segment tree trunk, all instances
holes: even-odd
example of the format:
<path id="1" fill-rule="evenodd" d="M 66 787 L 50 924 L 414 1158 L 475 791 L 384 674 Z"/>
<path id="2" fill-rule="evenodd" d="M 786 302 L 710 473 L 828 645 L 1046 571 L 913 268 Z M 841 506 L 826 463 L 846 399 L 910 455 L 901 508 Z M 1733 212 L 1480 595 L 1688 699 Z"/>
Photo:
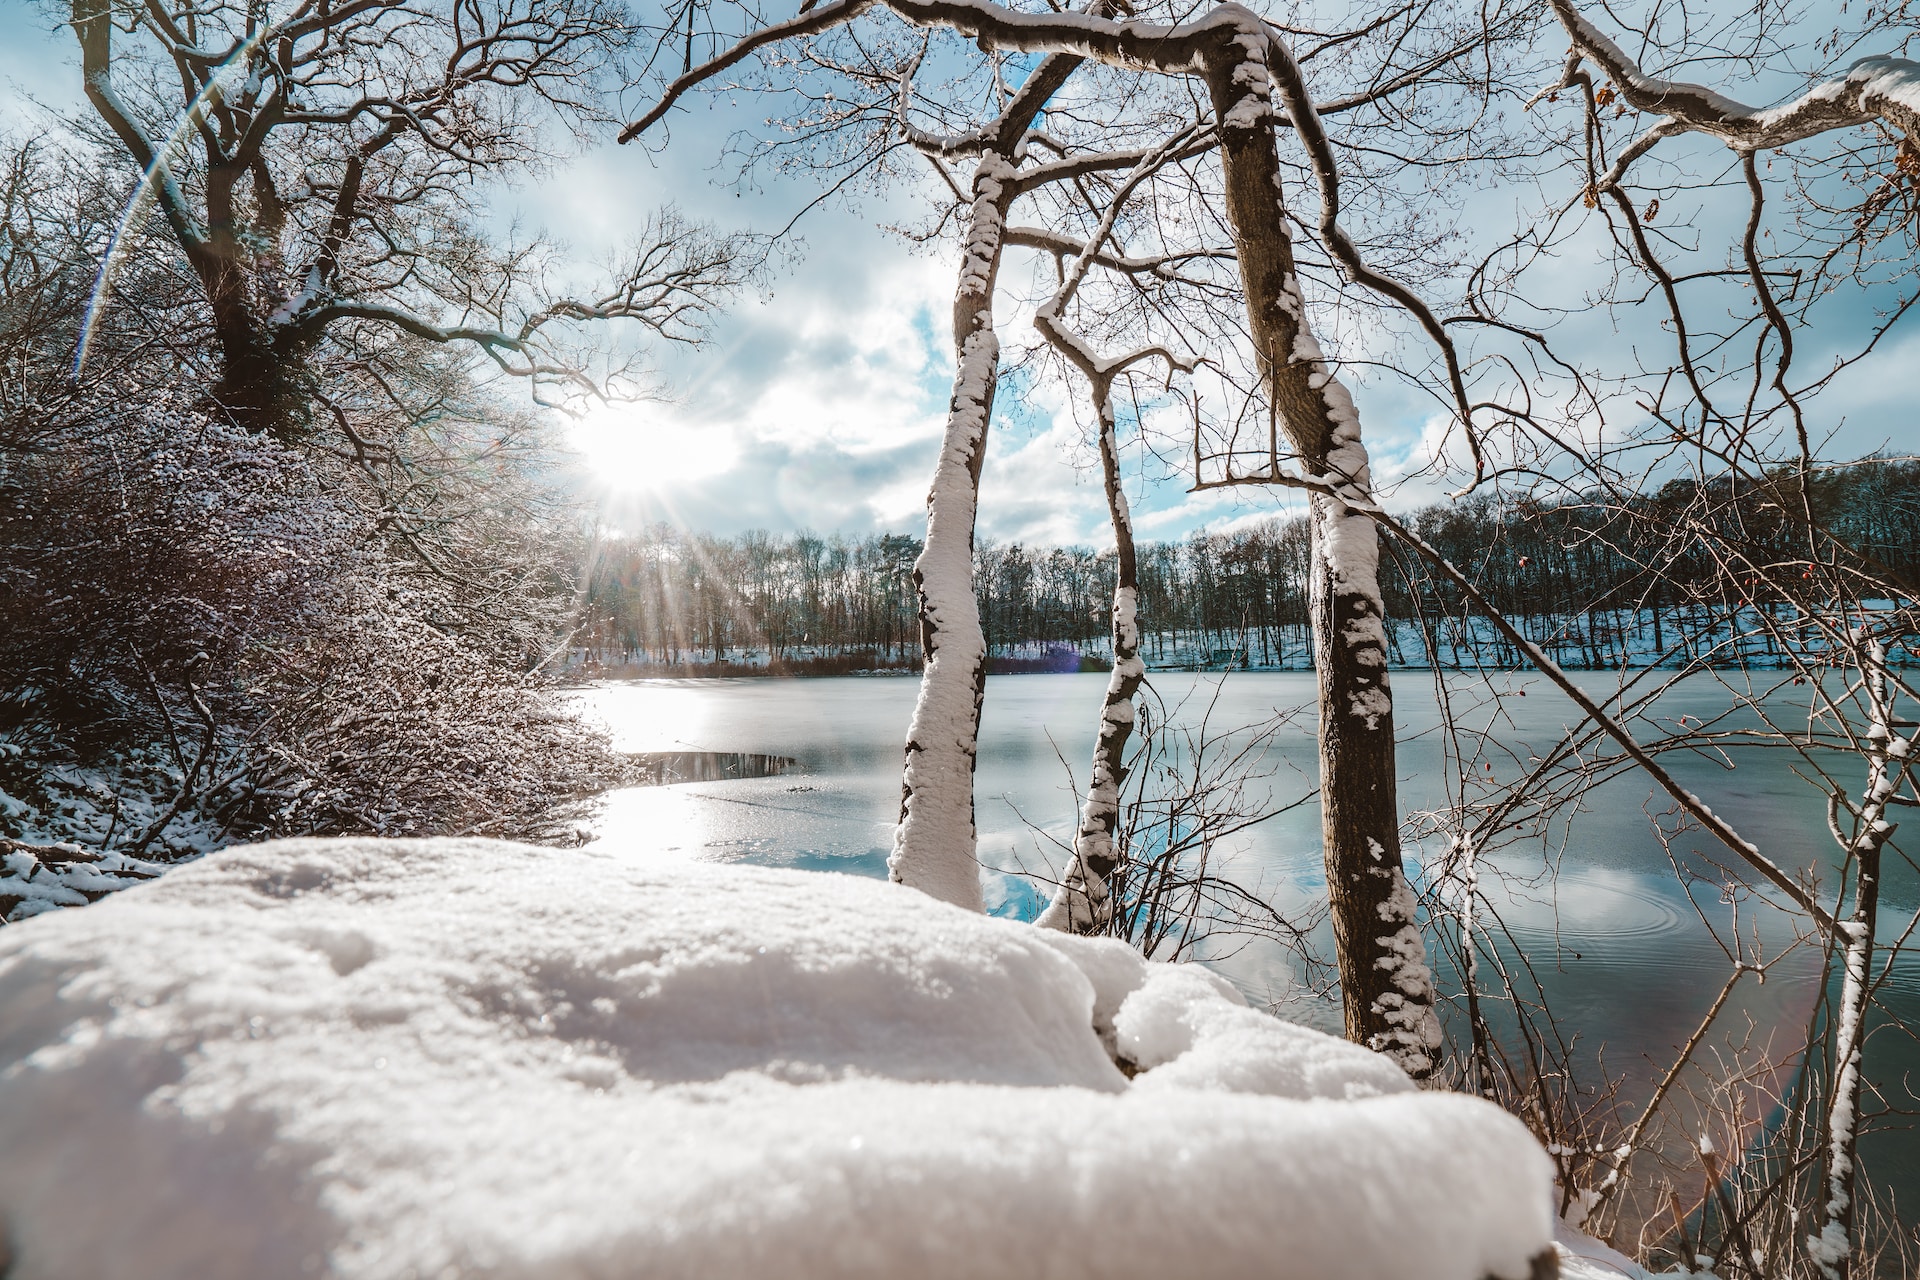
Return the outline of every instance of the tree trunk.
<path id="1" fill-rule="evenodd" d="M 1412 892 L 1404 876 L 1398 830 L 1393 709 L 1387 674 L 1376 526 L 1336 498 L 1317 495 L 1312 500 L 1311 599 L 1320 719 L 1320 777 L 1324 855 L 1348 1038 L 1390 1054 L 1416 1079 L 1432 1073 L 1442 1040 Z M 1278 157 L 1268 96 L 1267 39 L 1264 29 L 1232 39 L 1229 55 L 1210 60 L 1206 77 L 1221 132 L 1226 199 L 1252 333 L 1273 409 L 1305 471 L 1329 478 L 1356 502 L 1372 504 L 1368 461 L 1352 399 L 1325 363 L 1306 318 L 1282 202 Z"/>
<path id="2" fill-rule="evenodd" d="M 1862 683 L 1871 722 L 1864 747 L 1869 763 L 1869 775 L 1850 852 L 1855 872 L 1854 910 L 1840 926 L 1843 961 L 1842 993 L 1835 1014 L 1834 1068 L 1827 1108 L 1827 1200 L 1823 1203 L 1819 1231 L 1807 1238 L 1808 1253 L 1825 1280 L 1848 1280 L 1853 1271 L 1853 1236 L 1857 1221 L 1858 1176 L 1857 1163 L 1859 1111 L 1863 1088 L 1862 1062 L 1881 873 L 1882 849 L 1895 828 L 1884 816 L 1905 775 L 1905 766 L 1893 766 L 1892 712 L 1884 646 L 1870 639 L 1861 646 Z"/>
<path id="3" fill-rule="evenodd" d="M 975 852 L 976 834 L 972 784 L 986 665 L 986 646 L 972 580 L 974 534 L 980 476 L 997 379 L 998 344 L 991 306 L 1013 167 L 1001 153 L 991 150 L 983 154 L 974 174 L 971 219 L 953 309 L 957 367 L 940 457 L 928 498 L 928 534 L 913 571 L 925 668 L 906 744 L 900 816 L 889 866 L 890 878 L 962 907 L 983 910 Z"/>
<path id="4" fill-rule="evenodd" d="M 1050 905 L 1037 920 L 1038 925 L 1080 933 L 1099 933 L 1111 919 L 1114 908 L 1108 879 L 1119 861 L 1115 840 L 1127 746 L 1135 720 L 1134 698 L 1144 678 L 1137 621 L 1137 566 L 1130 511 L 1121 481 L 1110 381 L 1100 378 L 1092 387 L 1100 425 L 1100 450 L 1106 496 L 1116 543 L 1116 578 L 1111 617 L 1112 668 L 1100 717 L 1089 783 L 1076 836 L 1073 859 Z"/>
<path id="5" fill-rule="evenodd" d="M 980 479 L 996 385 L 999 348 L 991 309 L 1007 213 L 1017 194 L 1014 159 L 1034 118 L 1082 61 L 1077 56 L 1051 55 L 1036 66 L 986 136 L 971 188 L 971 213 L 951 318 L 958 364 L 940 458 L 928 498 L 928 535 L 913 570 L 925 667 L 905 750 L 900 817 L 889 865 L 890 879 L 975 911 L 983 909 L 977 861 L 973 782 L 987 654 L 973 579 L 974 532 Z"/>
<path id="6" fill-rule="evenodd" d="M 212 391 L 213 400 L 239 427 L 255 435 L 267 435 L 291 444 L 304 436 L 310 424 L 310 406 L 303 352 L 284 349 L 284 344 L 275 342 L 251 302 L 243 269 L 235 265 L 221 268 L 217 292 L 210 283 L 215 335 L 221 351 L 220 376 Z"/>

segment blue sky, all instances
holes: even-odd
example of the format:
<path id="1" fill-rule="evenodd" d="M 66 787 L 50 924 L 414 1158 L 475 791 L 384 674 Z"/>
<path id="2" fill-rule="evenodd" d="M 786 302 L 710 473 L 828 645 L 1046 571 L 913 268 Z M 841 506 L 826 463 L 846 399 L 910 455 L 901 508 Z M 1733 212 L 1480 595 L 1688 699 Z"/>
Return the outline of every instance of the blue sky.
<path id="1" fill-rule="evenodd" d="M 945 330 L 956 259 L 951 245 L 928 252 L 878 228 L 915 220 L 915 193 L 900 190 L 852 209 L 823 204 L 796 228 L 804 242 L 763 293 L 741 299 L 699 351 L 668 353 L 673 401 L 606 410 L 576 430 L 618 523 L 658 518 L 724 534 L 751 528 L 913 532 L 919 529 L 947 397 L 951 360 Z M 811 185 L 764 175 L 752 190 L 736 190 L 718 157 L 729 132 L 759 123 L 763 105 L 696 102 L 674 120 L 674 144 L 657 155 L 606 140 L 566 159 L 540 181 L 493 192 L 494 216 L 556 236 L 584 264 L 615 250 L 652 208 L 668 202 L 724 228 L 777 229 L 818 193 Z M 1105 513 L 1090 448 L 1061 399 L 1070 390 L 1042 386 L 1017 406 L 1006 395 L 993 429 L 980 511 L 983 536 L 1034 542 L 1105 542 Z M 0 5 L 0 85 L 12 117 L 26 94 L 57 106 L 77 101 L 77 66 L 70 39 L 49 30 L 48 11 L 18 2 Z M 1906 405 L 1920 344 L 1893 343 L 1830 398 L 1829 411 L 1847 411 L 1843 453 L 1901 444 L 1911 433 Z M 1130 486 L 1142 537 L 1175 539 L 1196 528 L 1260 518 L 1291 506 L 1285 495 L 1252 492 L 1189 494 L 1182 479 L 1155 480 L 1130 457 Z M 1379 478 L 1391 485 L 1424 464 L 1431 409 L 1400 387 L 1361 385 L 1358 396 Z M 1409 506 L 1440 497 L 1440 485 L 1417 478 L 1394 491 L 1394 505 Z M 1641 340 L 1594 317 L 1579 341 L 1602 346 Z M 1026 339 L 1029 318 L 1009 304 L 999 314 L 1005 341 Z M 1515 197 L 1496 192 L 1477 198 L 1491 220 L 1511 220 Z M 1569 292 L 1578 294 L 1581 263 L 1569 260 Z"/>

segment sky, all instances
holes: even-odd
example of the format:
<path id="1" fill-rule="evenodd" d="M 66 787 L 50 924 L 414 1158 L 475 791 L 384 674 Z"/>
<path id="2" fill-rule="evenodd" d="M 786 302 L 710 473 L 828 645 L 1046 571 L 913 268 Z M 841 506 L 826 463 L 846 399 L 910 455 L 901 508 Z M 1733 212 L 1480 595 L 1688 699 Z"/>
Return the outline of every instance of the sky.
<path id="1" fill-rule="evenodd" d="M 953 245 L 921 248 L 881 228 L 917 220 L 915 193 L 899 190 L 852 205 L 819 204 L 798 221 L 794 241 L 765 287 L 739 298 L 698 351 L 665 353 L 670 399 L 604 407 L 566 427 L 615 528 L 659 519 L 723 535 L 751 529 L 915 533 L 923 530 L 925 493 L 937 452 L 953 366 L 947 321 L 957 258 Z M 759 124 L 764 105 L 698 101 L 672 119 L 672 145 L 654 152 L 601 140 L 561 159 L 539 180 L 492 192 L 494 220 L 543 231 L 566 244 L 573 260 L 588 264 L 618 249 L 656 207 L 669 203 L 724 230 L 774 231 L 820 194 L 812 183 L 763 175 L 743 190 L 720 158 L 730 132 Z M 1111 544 L 1095 455 L 1064 400 L 1070 389 L 1042 385 L 1025 397 L 1003 396 L 989 438 L 979 517 L 982 537 L 1042 544 Z M 1140 538 L 1173 539 L 1297 509 L 1297 498 L 1258 489 L 1197 493 L 1128 446 L 1122 450 Z M 1361 383 L 1357 396 L 1379 482 L 1399 509 L 1443 499 L 1444 487 L 1422 472 L 1437 425 L 1430 406 L 1399 387 Z M 69 37 L 49 30 L 45 11 L 16 0 L 0 0 L 0 97 L 12 116 L 25 96 L 57 106 L 77 101 L 77 60 Z M 1882 351 L 1832 398 L 1831 409 L 1845 408 L 1855 452 L 1868 452 L 1907 435 L 1905 400 L 1920 344 L 1902 342 Z M 1031 317 L 1009 303 L 998 310 L 1004 343 L 1024 338 Z M 1513 218 L 1512 198 L 1497 193 L 1481 198 L 1490 218 Z M 1639 335 L 1600 325 L 1586 342 L 1631 343 Z"/>
<path id="2" fill-rule="evenodd" d="M 608 409 L 592 416 L 579 434 L 614 472 L 655 473 L 664 455 L 680 478 L 615 495 L 609 507 L 617 523 L 656 518 L 724 534 L 749 529 L 923 533 L 927 490 L 940 442 L 954 369 L 949 318 L 959 255 L 951 244 L 925 249 L 882 227 L 916 223 L 924 211 L 913 192 L 896 192 L 846 208 L 821 204 L 794 228 L 799 241 L 763 292 L 744 296 L 717 325 L 710 344 L 694 353 L 668 353 L 674 401 Z M 603 144 L 567 164 L 552 180 L 511 192 L 503 201 L 528 226 L 544 227 L 590 253 L 617 245 L 653 205 L 669 202 L 724 229 L 778 230 L 820 194 L 815 184 L 761 173 L 744 195 L 717 160 L 730 130 L 760 121 L 696 101 L 662 152 Z M 1112 543 L 1096 454 L 1064 402 L 1065 389 L 1046 385 L 1015 398 L 1004 381 L 983 475 L 979 525 L 982 537 L 1033 544 Z M 1146 482 L 1138 456 L 1127 459 L 1140 537 L 1179 538 L 1198 527 L 1272 515 L 1287 495 L 1189 494 L 1183 481 Z M 1004 347 L 1029 337 L 1030 316 L 1004 297 L 996 311 Z"/>

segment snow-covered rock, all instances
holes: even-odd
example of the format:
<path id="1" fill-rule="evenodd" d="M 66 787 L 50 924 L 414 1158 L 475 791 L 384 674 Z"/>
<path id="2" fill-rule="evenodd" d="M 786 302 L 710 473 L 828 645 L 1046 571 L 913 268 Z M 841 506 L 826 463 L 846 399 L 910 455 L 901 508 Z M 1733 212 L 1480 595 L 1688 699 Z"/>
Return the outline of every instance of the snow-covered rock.
<path id="1" fill-rule="evenodd" d="M 1522 1278 L 1553 1237 L 1548 1161 L 1517 1121 L 1476 1099 L 1417 1091 L 1380 1056 L 1257 1013 L 1202 970 L 1144 964 L 1118 943 L 1069 938 L 956 909 L 896 885 L 832 875 L 698 865 L 473 840 L 284 842 L 231 849 L 92 906 L 0 929 L 0 1218 L 15 1280 L 273 1280 L 278 1277 L 640 1277 L 1244 1276 Z M 1130 1083 L 1113 1052 L 1141 1070 Z"/>

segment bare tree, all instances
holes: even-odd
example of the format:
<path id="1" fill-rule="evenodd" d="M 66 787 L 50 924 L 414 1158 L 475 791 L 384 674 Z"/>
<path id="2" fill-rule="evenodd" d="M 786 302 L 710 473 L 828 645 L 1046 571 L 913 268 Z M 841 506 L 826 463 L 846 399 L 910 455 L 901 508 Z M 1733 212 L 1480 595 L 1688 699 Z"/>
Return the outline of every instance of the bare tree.
<path id="1" fill-rule="evenodd" d="M 1115 908 L 1108 881 L 1121 860 L 1115 832 L 1121 811 L 1121 790 L 1127 771 L 1127 745 L 1135 720 L 1134 700 L 1145 677 L 1138 621 L 1138 578 L 1132 519 L 1121 476 L 1114 380 L 1139 363 L 1158 358 L 1167 365 L 1169 381 L 1176 370 L 1191 371 L 1194 362 L 1156 344 L 1116 357 L 1103 357 L 1063 317 L 1094 265 L 1102 259 L 1123 267 L 1129 265 L 1104 252 L 1118 217 L 1140 186 L 1208 129 L 1200 126 L 1176 136 L 1140 161 L 1119 186 L 1098 226 L 1063 273 L 1058 289 L 1035 312 L 1034 325 L 1086 380 L 1096 423 L 1103 486 L 1116 548 L 1115 582 L 1111 615 L 1112 670 L 1100 713 L 1088 785 L 1074 841 L 1071 862 L 1039 925 L 1079 932 L 1098 932 L 1111 922 Z"/>
<path id="2" fill-rule="evenodd" d="M 1785 27 L 1772 11 L 1710 22 L 1674 6 L 1649 9 L 1632 58 L 1569 4 L 1555 4 L 1574 51 L 1532 107 L 1545 116 L 1564 94 L 1580 113 L 1560 167 L 1541 175 L 1547 207 L 1476 269 L 1455 332 L 1475 332 L 1482 366 L 1506 369 L 1507 389 L 1479 444 L 1510 500 L 1537 513 L 1590 512 L 1579 536 L 1607 542 L 1618 525 L 1635 531 L 1605 550 L 1640 561 L 1655 621 L 1671 628 L 1605 695 L 1569 677 L 1527 630 L 1499 611 L 1474 565 L 1452 562 L 1403 518 L 1347 498 L 1574 704 L 1580 716 L 1557 745 L 1518 762 L 1513 779 L 1473 777 L 1496 736 L 1450 724 L 1454 800 L 1432 829 L 1450 848 L 1432 871 L 1436 903 L 1455 913 L 1471 1044 L 1466 1077 L 1532 1119 L 1557 1154 L 1566 1211 L 1692 1264 L 1703 1255 L 1720 1275 L 1866 1275 L 1906 1228 L 1876 1217 L 1876 1191 L 1862 1173 L 1858 1141 L 1866 1126 L 1902 1123 L 1915 1101 L 1874 1070 L 1869 1037 L 1910 1035 L 1884 999 L 1914 924 L 1882 920 L 1880 887 L 1897 849 L 1892 813 L 1910 803 L 1911 722 L 1900 715 L 1914 630 L 1914 586 L 1877 547 L 1840 532 L 1831 497 L 1839 476 L 1886 463 L 1837 457 L 1815 400 L 1846 382 L 1910 312 L 1914 220 L 1913 64 L 1879 55 L 1834 72 L 1818 70 L 1873 36 L 1881 18 L 1824 39 Z M 1501 924 L 1488 853 L 1519 828 L 1540 834 L 1600 785 L 1640 778 L 1671 805 L 1662 831 L 1687 895 L 1702 893 L 1700 921 L 1728 958 L 1724 982 L 1701 987 L 1702 1019 L 1638 1100 L 1600 1090 L 1580 1101 L 1550 1082 L 1581 1066 L 1526 953 Z M 1738 767 L 1756 751 L 1789 752 L 1832 818 L 1826 857 L 1715 808 L 1681 782 L 1671 762 L 1692 757 Z M 1823 996 L 1790 1052 L 1771 1055 L 1738 1020 L 1742 988 L 1818 952 Z M 1750 76 L 1796 55 L 1816 67 L 1811 90 L 1775 108 L 1750 108 L 1714 89 L 1645 72 L 1642 65 L 1717 63 Z M 1565 252 L 1590 230 L 1605 269 L 1590 297 L 1645 336 L 1601 353 L 1555 326 L 1580 314 L 1565 290 Z M 1341 498 L 1341 477 L 1300 466 L 1274 481 Z M 1722 140 L 1734 154 L 1724 173 L 1703 172 L 1689 132 Z M 1480 1005 L 1491 997 L 1512 1006 L 1518 1045 L 1502 1045 Z M 1741 1092 L 1784 1120 L 1726 1119 L 1721 1095 Z M 1794 363 L 1811 330 L 1840 353 L 1809 373 Z M 1706 687 L 1727 703 L 1702 723 L 1694 700 L 1676 717 L 1671 701 Z M 1844 313 L 1877 287 L 1893 293 L 1864 324 Z M 1759 920 L 1788 922 L 1785 943 L 1763 941 Z"/>
<path id="3" fill-rule="evenodd" d="M 1766 697 L 1738 696 L 1761 717 L 1760 739 L 1793 749 L 1825 798 L 1838 860 L 1832 896 L 1802 889 L 1795 905 L 1815 926 L 1840 986 L 1823 1035 L 1809 1033 L 1807 1064 L 1829 1063 L 1817 1091 L 1824 1191 L 1807 1204 L 1795 1179 L 1756 1201 L 1755 1211 L 1798 1220 L 1807 1235 L 1790 1246 L 1825 1280 L 1853 1275 L 1869 1249 L 1858 1214 L 1866 1196 L 1856 1150 L 1869 1088 L 1862 1056 L 1879 944 L 1879 889 L 1913 744 L 1896 732 L 1895 699 L 1909 693 L 1887 656 L 1913 636 L 1912 585 L 1833 532 L 1818 496 L 1821 477 L 1831 466 L 1814 402 L 1898 323 L 1915 298 L 1910 283 L 1914 233 L 1912 186 L 1920 147 L 1920 64 L 1879 53 L 1826 72 L 1843 49 L 1875 38 L 1884 18 L 1823 37 L 1756 13 L 1744 29 L 1652 22 L 1634 58 L 1568 0 L 1553 5 L 1573 48 L 1553 92 L 1572 91 L 1583 109 L 1585 206 L 1604 212 L 1621 271 L 1646 282 L 1673 339 L 1668 360 L 1627 379 L 1639 392 L 1633 443 L 1649 478 L 1690 457 L 1683 472 L 1696 494 L 1685 536 L 1727 584 L 1728 637 L 1753 631 L 1813 694 L 1805 726 L 1780 726 Z M 1688 133 L 1719 139 L 1737 161 L 1723 196 L 1710 183 L 1703 199 L 1745 209 L 1719 263 L 1652 226 L 1672 219 L 1675 198 L 1657 153 Z M 1731 74 L 1764 72 L 1792 51 L 1806 54 L 1816 69 L 1809 89 L 1776 107 L 1754 108 L 1710 87 L 1648 72 L 1648 60 L 1714 58 Z M 1794 365 L 1800 337 L 1818 321 L 1823 301 L 1861 295 L 1885 271 L 1901 282 L 1897 304 L 1883 309 L 1854 350 L 1809 376 Z M 1615 503 L 1631 474 L 1620 456 L 1585 465 L 1586 480 Z M 1849 782 L 1818 758 L 1834 750 L 1863 765 L 1866 778 Z M 1884 949 L 1886 966 L 1900 954 L 1899 940 Z M 1833 667 L 1852 674 L 1835 690 Z M 1646 372 L 1670 379 L 1656 389 Z"/>
<path id="4" fill-rule="evenodd" d="M 479 226 L 468 194 L 474 185 L 539 168 L 550 151 L 551 125 L 579 128 L 602 120 L 598 88 L 629 36 L 629 20 L 612 0 L 379 0 L 339 4 L 300 0 L 279 4 L 72 0 L 71 25 L 80 45 L 85 94 L 112 143 L 143 173 L 132 203 L 108 250 L 92 305 L 97 317 L 118 276 L 128 228 L 156 207 L 193 274 L 221 360 L 214 398 L 249 430 L 298 437 L 308 426 L 311 354 L 323 335 L 395 331 L 435 344 L 467 344 L 555 398 L 636 389 L 632 358 L 595 370 L 579 327 L 623 320 L 667 340 L 697 337 L 703 316 L 750 271 L 756 247 L 740 237 L 718 237 L 669 211 L 649 222 L 597 292 L 577 298 L 555 286 L 556 265 L 540 242 L 498 244 Z M 80 339 L 83 362 L 97 321 L 91 318 Z"/>
<path id="5" fill-rule="evenodd" d="M 1443 40 L 1407 64 L 1360 77 L 1362 86 L 1346 98 L 1315 105 L 1288 45 L 1293 35 L 1240 5 L 1223 5 L 1189 21 L 1114 20 L 1097 13 L 1031 13 L 979 0 L 837 0 L 769 26 L 747 13 L 750 32 L 702 65 L 685 56 L 684 71 L 649 112 L 622 135 L 630 139 L 663 118 L 682 95 L 783 41 L 806 41 L 872 14 L 889 14 L 913 26 L 958 33 L 986 50 L 1073 57 L 1199 89 L 1219 139 L 1219 203 L 1238 263 L 1249 352 L 1273 420 L 1309 472 L 1342 475 L 1355 502 L 1371 502 L 1367 460 L 1352 399 L 1323 356 L 1308 322 L 1282 190 L 1277 124 L 1301 128 L 1324 193 L 1332 193 L 1326 168 L 1339 166 L 1317 123 L 1320 114 L 1390 99 L 1486 46 L 1489 28 L 1477 20 L 1460 40 Z M 1417 1075 L 1431 1070 L 1439 1044 L 1431 981 L 1399 852 L 1399 814 L 1394 792 L 1392 717 L 1373 526 L 1331 498 L 1316 502 L 1316 631 L 1321 682 L 1324 834 L 1350 1036 L 1393 1053 Z M 1358 280 L 1414 314 L 1445 355 L 1452 402 L 1471 417 L 1448 336 L 1405 286 L 1366 265 L 1338 221 L 1338 203 L 1328 201 L 1320 230 L 1331 255 Z M 954 791 L 944 804 L 953 831 L 970 807 L 970 773 L 957 760 L 936 782 Z M 1401 20 L 1416 27 L 1422 16 L 1398 10 L 1376 23 L 1317 40 L 1314 53 L 1325 54 Z M 939 708 L 961 726 L 959 758 L 972 751 L 964 702 L 953 696 Z M 957 882 L 966 841 L 948 850 Z M 972 222 L 968 236 L 1000 233 Z M 964 476 L 968 496 L 977 491 L 977 476 Z M 1409 43 L 1402 32 L 1386 42 L 1398 48 Z"/>

